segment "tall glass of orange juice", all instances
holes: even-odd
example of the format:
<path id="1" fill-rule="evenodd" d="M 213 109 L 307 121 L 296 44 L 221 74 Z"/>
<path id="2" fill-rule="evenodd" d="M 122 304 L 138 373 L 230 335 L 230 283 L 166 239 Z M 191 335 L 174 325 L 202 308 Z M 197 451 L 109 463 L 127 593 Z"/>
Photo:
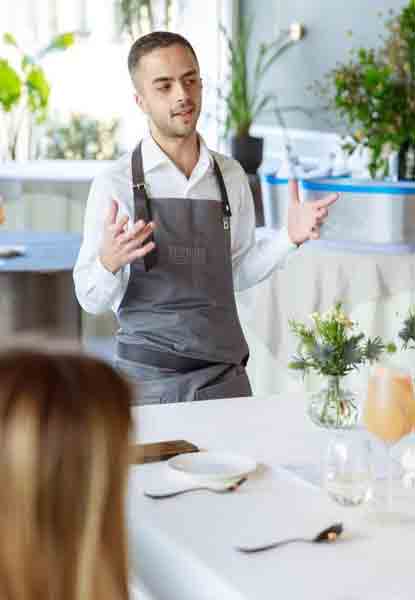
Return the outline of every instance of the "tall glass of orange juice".
<path id="1" fill-rule="evenodd" d="M 6 220 L 5 215 L 5 211 L 3 198 L 0 195 L 0 225 L 4 224 L 5 220 Z"/>
<path id="2" fill-rule="evenodd" d="M 389 513 L 392 507 L 392 461 L 389 448 L 403 437 L 411 432 L 415 427 L 415 398 L 411 375 L 406 370 L 389 366 L 377 366 L 372 372 L 369 377 L 366 401 L 363 412 L 363 422 L 367 429 L 385 444 L 388 451 L 387 487 L 386 500 L 386 508 Z"/>

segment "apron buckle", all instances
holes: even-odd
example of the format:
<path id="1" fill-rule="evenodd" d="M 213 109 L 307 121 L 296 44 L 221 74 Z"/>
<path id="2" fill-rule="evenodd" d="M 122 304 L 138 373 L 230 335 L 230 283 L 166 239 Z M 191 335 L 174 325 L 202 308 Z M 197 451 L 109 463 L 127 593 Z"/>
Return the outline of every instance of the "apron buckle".
<path id="1" fill-rule="evenodd" d="M 132 185 L 133 189 L 136 188 L 140 191 L 147 191 L 145 182 L 140 182 L 136 184 L 134 184 Z"/>
<path id="2" fill-rule="evenodd" d="M 228 216 L 224 216 L 223 219 L 223 224 L 224 230 L 229 230 L 230 226 L 230 218 Z"/>

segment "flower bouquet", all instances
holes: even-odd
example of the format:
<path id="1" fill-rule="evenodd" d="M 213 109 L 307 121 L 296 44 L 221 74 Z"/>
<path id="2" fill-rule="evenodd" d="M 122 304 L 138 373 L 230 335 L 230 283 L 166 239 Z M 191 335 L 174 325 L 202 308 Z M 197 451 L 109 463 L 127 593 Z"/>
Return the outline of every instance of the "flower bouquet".
<path id="1" fill-rule="evenodd" d="M 355 332 L 356 324 L 349 319 L 342 309 L 342 302 L 337 302 L 334 308 L 323 314 L 315 312 L 311 316 L 313 325 L 309 327 L 302 323 L 293 320 L 289 321 L 290 330 L 300 339 L 297 353 L 292 359 L 288 366 L 292 369 L 304 372 L 313 371 L 325 377 L 325 383 L 322 389 L 317 393 L 312 395 L 308 411 L 310 417 L 314 423 L 322 427 L 343 429 L 355 427 L 359 418 L 359 412 L 354 392 L 344 389 L 343 380 L 345 376 L 365 363 L 371 363 L 377 360 L 384 351 L 395 352 L 394 344 L 385 345 L 380 337 L 368 338 L 361 332 Z"/>

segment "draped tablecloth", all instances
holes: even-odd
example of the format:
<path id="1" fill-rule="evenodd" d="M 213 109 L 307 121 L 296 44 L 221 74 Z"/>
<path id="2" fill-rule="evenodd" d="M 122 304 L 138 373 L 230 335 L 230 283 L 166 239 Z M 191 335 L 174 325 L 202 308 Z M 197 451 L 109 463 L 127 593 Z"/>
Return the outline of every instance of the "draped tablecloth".
<path id="1" fill-rule="evenodd" d="M 248 369 L 255 394 L 268 394 L 290 389 L 298 385 L 298 376 L 289 371 L 287 365 L 297 346 L 297 341 L 289 330 L 288 321 L 292 319 L 311 322 L 310 316 L 313 311 L 327 311 L 338 301 L 342 301 L 345 309 L 367 335 L 372 336 L 379 335 L 387 341 L 397 341 L 397 334 L 409 307 L 415 300 L 415 259 L 414 248 L 409 245 L 393 246 L 389 245 L 379 246 L 360 244 L 338 244 L 326 241 L 307 243 L 289 256 L 283 269 L 276 269 L 268 279 L 256 286 L 237 295 L 239 314 L 251 351 Z M 394 357 L 405 366 L 415 361 L 410 351 L 400 352 Z M 366 369 L 349 377 L 361 383 L 366 374 Z"/>
<path id="2" fill-rule="evenodd" d="M 290 393 L 267 398 L 245 398 L 139 407 L 134 410 L 137 437 L 142 443 L 185 438 L 204 449 L 237 453 L 256 459 L 258 468 L 236 492 L 228 494 L 194 492 L 165 500 L 152 500 L 143 496 L 143 490 L 163 482 L 171 471 L 165 462 L 131 467 L 128 498 L 128 526 L 131 562 L 134 570 L 157 600 L 412 600 L 414 596 L 413 553 L 415 534 L 415 494 L 405 503 L 407 518 L 404 524 L 382 527 L 367 519 L 365 507 L 343 508 L 331 501 L 319 485 L 307 483 L 297 476 L 299 466 L 308 472 L 319 470 L 331 433 L 317 428 L 305 417 L 305 395 Z M 234 544 L 315 534 L 319 527 L 341 520 L 345 526 L 345 534 L 333 545 L 296 544 L 256 555 L 243 555 L 234 550 Z"/>

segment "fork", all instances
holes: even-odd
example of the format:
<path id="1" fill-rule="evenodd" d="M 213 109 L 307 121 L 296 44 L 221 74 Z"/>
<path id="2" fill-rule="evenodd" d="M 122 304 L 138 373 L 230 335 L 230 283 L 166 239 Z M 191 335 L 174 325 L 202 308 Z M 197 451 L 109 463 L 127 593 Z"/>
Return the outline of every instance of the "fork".
<path id="1" fill-rule="evenodd" d="M 252 546 L 235 546 L 236 550 L 245 553 L 253 553 L 270 549 L 281 547 L 289 544 L 298 542 L 311 543 L 334 542 L 341 534 L 343 530 L 343 523 L 335 523 L 320 531 L 318 534 L 312 538 L 290 538 L 262 545 Z"/>
<path id="2" fill-rule="evenodd" d="M 202 485 L 195 487 L 194 485 L 190 487 L 184 488 L 177 490 L 173 490 L 166 492 L 161 491 L 159 492 L 144 491 L 144 496 L 155 499 L 161 499 L 173 497 L 182 494 L 193 491 L 205 490 L 217 493 L 225 493 L 234 491 L 240 487 L 247 479 L 247 477 L 243 477 L 226 485 L 222 484 L 216 484 Z"/>

